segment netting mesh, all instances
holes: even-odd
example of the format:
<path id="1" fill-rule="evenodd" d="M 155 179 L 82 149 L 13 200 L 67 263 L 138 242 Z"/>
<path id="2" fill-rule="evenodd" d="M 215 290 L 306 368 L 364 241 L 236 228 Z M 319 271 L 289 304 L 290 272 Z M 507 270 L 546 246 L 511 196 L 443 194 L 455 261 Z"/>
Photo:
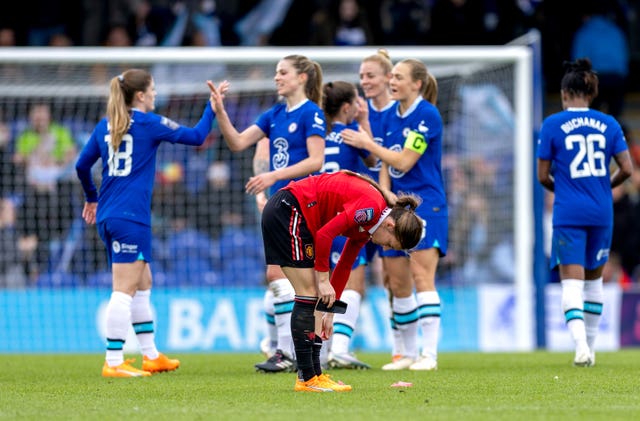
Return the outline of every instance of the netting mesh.
<path id="1" fill-rule="evenodd" d="M 150 69 L 155 78 L 158 94 L 156 111 L 182 124 L 193 125 L 198 121 L 208 95 L 205 79 L 232 81 L 232 90 L 226 101 L 229 114 L 238 129 L 244 129 L 277 100 L 272 82 L 277 57 L 272 62 L 239 64 L 218 60 L 211 63 L 128 63 L 0 64 L 0 189 L 2 200 L 0 219 L 0 262 L 1 286 L 111 286 L 104 249 L 94 227 L 86 226 L 81 219 L 83 197 L 73 166 L 80 150 L 104 112 L 109 78 L 132 66 Z M 513 111 L 514 65 L 471 62 L 465 63 L 427 65 L 439 80 L 439 106 L 445 125 L 443 165 L 450 209 L 450 251 L 439 267 L 439 284 L 464 284 L 501 281 L 513 282 L 513 190 L 514 118 Z M 252 173 L 253 148 L 240 153 L 229 153 L 215 126 L 205 144 L 198 148 L 164 144 L 159 150 L 153 206 L 154 260 L 155 284 L 160 285 L 258 286 L 263 280 L 264 265 L 258 215 L 253 198 L 244 194 L 243 185 Z M 350 61 L 322 63 L 325 81 L 345 80 L 356 82 L 361 56 Z M 35 108 L 57 127 L 40 136 L 33 130 Z"/>

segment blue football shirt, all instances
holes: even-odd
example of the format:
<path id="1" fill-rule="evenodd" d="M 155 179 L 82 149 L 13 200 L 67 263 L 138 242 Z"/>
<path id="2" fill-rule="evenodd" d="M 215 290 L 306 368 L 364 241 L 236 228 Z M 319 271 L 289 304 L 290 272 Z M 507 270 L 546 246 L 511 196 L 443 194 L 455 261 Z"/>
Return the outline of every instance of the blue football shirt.
<path id="1" fill-rule="evenodd" d="M 390 101 L 383 109 L 379 110 L 375 108 L 371 99 L 367 101 L 369 112 L 369 122 L 374 141 L 380 145 L 383 145 L 384 133 L 383 123 L 386 113 L 394 112 L 396 100 Z M 372 167 L 367 167 L 363 161 L 360 162 L 360 172 L 369 176 L 373 179 L 377 181 L 379 180 L 379 174 L 382 163 L 380 159 L 376 159 L 376 164 Z"/>
<path id="2" fill-rule="evenodd" d="M 537 157 L 552 162 L 551 172 L 554 178 L 555 192 L 553 211 L 553 226 L 607 226 L 613 223 L 613 209 L 609 165 L 613 156 L 627 149 L 627 144 L 620 125 L 613 117 L 598 111 L 586 108 L 570 108 L 547 117 L 544 121 L 539 136 Z"/>
<path id="3" fill-rule="evenodd" d="M 404 148 L 408 148 L 422 155 L 415 164 L 408 172 L 402 172 L 392 167 L 388 167 L 391 180 L 391 190 L 396 193 L 401 192 L 413 193 L 422 198 L 423 202 L 419 208 L 422 215 L 446 215 L 447 211 L 446 197 L 441 167 L 443 123 L 439 111 L 434 105 L 419 96 L 409 109 L 403 115 L 399 114 L 398 103 L 393 108 L 393 112 L 386 114 L 383 122 L 384 136 L 384 146 L 393 151 L 401 152 Z"/>
<path id="4" fill-rule="evenodd" d="M 358 172 L 363 162 L 361 158 L 365 158 L 369 155 L 368 151 L 351 146 L 344 143 L 341 133 L 343 129 L 350 129 L 358 131 L 359 127 L 356 122 L 346 125 L 340 122 L 332 124 L 332 130 L 325 138 L 325 161 L 322 172 L 332 173 L 344 169 Z"/>
<path id="5" fill-rule="evenodd" d="M 270 140 L 269 150 L 270 154 L 270 171 L 277 170 L 291 166 L 309 157 L 307 147 L 307 138 L 316 135 L 324 139 L 326 132 L 325 115 L 319 105 L 308 99 L 288 110 L 285 103 L 278 103 L 258 117 L 256 124 Z M 285 186 L 292 180 L 279 180 L 270 187 L 270 194 Z"/>
<path id="6" fill-rule="evenodd" d="M 151 225 L 151 201 L 156 169 L 156 152 L 162 141 L 192 145 L 201 145 L 210 131 L 214 115 L 208 102 L 204 112 L 196 127 L 191 128 L 182 126 L 167 118 L 151 112 L 146 113 L 135 109 L 132 112 L 131 126 L 123 138 L 118 151 L 114 154 L 107 119 L 103 118 L 97 125 L 83 149 L 76 164 L 76 171 L 81 182 L 88 202 L 98 202 L 96 221 L 100 222 L 111 217 L 121 218 L 139 222 L 147 225 Z M 99 196 L 91 175 L 91 166 L 102 158 L 102 177 Z"/>

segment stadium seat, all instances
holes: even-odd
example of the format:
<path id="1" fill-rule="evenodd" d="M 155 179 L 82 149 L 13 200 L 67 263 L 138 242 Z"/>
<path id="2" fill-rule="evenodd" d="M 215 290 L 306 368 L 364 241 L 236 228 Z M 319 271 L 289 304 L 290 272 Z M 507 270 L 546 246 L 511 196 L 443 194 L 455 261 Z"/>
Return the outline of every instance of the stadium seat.
<path id="1" fill-rule="evenodd" d="M 83 286 L 82 279 L 78 276 L 74 274 L 70 273 L 56 272 L 51 273 L 44 273 L 39 275 L 35 284 L 36 287 L 41 288 L 74 288 Z"/>
<path id="2" fill-rule="evenodd" d="M 112 275 L 110 271 L 101 271 L 89 276 L 86 281 L 86 286 L 96 288 L 112 288 Z"/>
<path id="3" fill-rule="evenodd" d="M 238 256 L 242 256 L 248 259 L 264 259 L 264 249 L 261 237 L 254 228 L 225 227 L 222 232 L 220 238 L 220 254 L 223 264 L 227 260 L 231 260 Z"/>

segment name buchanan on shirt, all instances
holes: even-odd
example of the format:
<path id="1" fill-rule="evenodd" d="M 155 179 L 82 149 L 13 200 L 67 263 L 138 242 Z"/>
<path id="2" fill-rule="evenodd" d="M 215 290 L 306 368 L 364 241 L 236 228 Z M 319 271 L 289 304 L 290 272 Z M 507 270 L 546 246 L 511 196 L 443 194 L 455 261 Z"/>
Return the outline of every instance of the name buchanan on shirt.
<path id="1" fill-rule="evenodd" d="M 607 125 L 596 119 L 591 117 L 577 117 L 569 120 L 560 126 L 566 135 L 567 134 L 576 129 L 580 127 L 586 126 L 591 127 L 603 133 L 607 130 Z"/>

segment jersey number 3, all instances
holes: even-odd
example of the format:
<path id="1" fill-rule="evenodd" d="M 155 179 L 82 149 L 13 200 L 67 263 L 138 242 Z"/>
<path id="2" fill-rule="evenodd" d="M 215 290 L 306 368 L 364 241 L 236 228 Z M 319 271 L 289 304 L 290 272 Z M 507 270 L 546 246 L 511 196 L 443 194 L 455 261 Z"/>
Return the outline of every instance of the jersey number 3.
<path id="1" fill-rule="evenodd" d="M 585 136 L 577 134 L 567 136 L 565 139 L 565 146 L 568 151 L 574 150 L 577 146 L 577 151 L 570 165 L 570 173 L 572 179 L 592 176 L 597 177 L 605 176 L 607 172 L 605 161 L 605 154 L 603 150 L 606 146 L 606 140 L 603 134 L 596 133 Z"/>
<path id="2" fill-rule="evenodd" d="M 123 136 L 121 145 L 118 151 L 114 151 L 111 141 L 111 135 L 105 135 L 105 140 L 108 146 L 109 155 L 108 164 L 108 176 L 121 177 L 127 176 L 131 173 L 132 165 L 133 139 L 131 135 L 127 133 Z M 124 151 L 122 146 L 124 143 Z"/>

